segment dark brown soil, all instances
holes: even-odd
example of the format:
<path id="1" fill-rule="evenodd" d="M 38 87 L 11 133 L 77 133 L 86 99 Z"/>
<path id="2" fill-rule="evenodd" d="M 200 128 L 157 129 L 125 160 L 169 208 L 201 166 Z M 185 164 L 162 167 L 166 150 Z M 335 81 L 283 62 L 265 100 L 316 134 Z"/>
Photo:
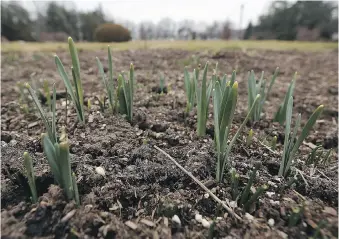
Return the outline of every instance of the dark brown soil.
<path id="1" fill-rule="evenodd" d="M 56 70 L 53 55 L 44 53 L 2 53 L 1 84 L 1 232 L 3 238 L 205 238 L 307 238 L 313 235 L 318 238 L 338 238 L 338 211 L 337 150 L 333 153 L 329 167 L 318 166 L 315 170 L 305 165 L 304 161 L 311 150 L 307 144 L 302 145 L 295 167 L 300 170 L 294 187 L 284 189 L 285 180 L 277 177 L 284 134 L 283 128 L 271 120 L 285 93 L 295 71 L 299 74 L 295 91 L 294 117 L 301 112 L 303 124 L 318 105 L 325 104 L 325 110 L 306 142 L 336 149 L 338 145 L 337 133 L 338 113 L 337 97 L 338 91 L 338 56 L 336 51 L 311 53 L 287 51 L 251 51 L 192 52 L 177 50 L 143 50 L 114 52 L 114 66 L 116 73 L 128 69 L 130 62 L 134 62 L 137 82 L 134 106 L 134 120 L 131 125 L 121 115 L 112 115 L 107 108 L 105 113 L 101 113 L 96 97 L 106 94 L 101 79 L 97 73 L 95 56 L 99 56 L 103 64 L 107 64 L 106 50 L 92 52 L 79 52 L 86 103 L 91 98 L 92 108 L 86 110 L 86 126 L 76 122 L 76 115 L 73 106 L 68 108 L 67 131 L 70 140 L 72 167 L 78 180 L 81 206 L 77 208 L 74 203 L 66 201 L 60 188 L 56 186 L 41 147 L 39 136 L 45 130 L 33 104 L 29 103 L 29 112 L 24 113 L 19 102 L 18 82 L 34 82 L 42 89 L 42 80 L 48 80 L 50 88 L 55 81 L 58 92 L 64 92 L 64 86 Z M 263 163 L 255 182 L 255 188 L 266 183 L 269 187 L 268 192 L 261 197 L 249 214 L 239 207 L 233 210 L 244 219 L 240 222 L 224 210 L 195 183 L 162 154 L 152 146 L 156 145 L 163 149 L 200 180 L 222 200 L 231 201 L 230 181 L 228 177 L 220 184 L 214 182 L 216 161 L 214 151 L 212 122 L 213 118 L 210 110 L 207 136 L 202 138 L 195 136 L 196 118 L 194 111 L 185 120 L 184 113 L 186 100 L 183 85 L 183 68 L 186 63 L 193 70 L 193 54 L 203 64 L 208 60 L 214 66 L 218 61 L 220 72 L 229 74 L 236 68 L 239 85 L 239 96 L 234 127 L 238 127 L 245 116 L 247 107 L 247 71 L 253 69 L 258 76 L 262 69 L 269 80 L 276 66 L 280 66 L 280 74 L 265 107 L 265 117 L 253 126 L 256 138 L 262 142 L 278 135 L 278 155 L 271 152 L 256 140 L 248 148 L 244 143 L 245 133 L 233 149 L 231 155 L 232 165 L 240 175 L 240 189 L 247 183 L 248 173 L 256 162 Z M 23 172 L 22 154 L 28 150 L 34 161 L 40 203 L 31 204 L 29 188 Z M 58 128 L 66 124 L 65 99 L 61 96 L 57 103 Z M 304 210 L 296 226 L 288 226 L 292 208 L 304 205 Z M 216 221 L 214 229 L 206 228 L 194 218 L 197 212 L 209 221 Z M 166 89 L 165 94 L 158 95 L 160 72 L 165 75 Z M 68 52 L 56 52 L 68 70 L 71 62 Z M 98 175 L 94 169 L 99 166 L 105 168 L 106 176 Z M 174 214 L 179 217 L 181 225 L 171 220 Z M 275 225 L 268 225 L 273 220 Z"/>

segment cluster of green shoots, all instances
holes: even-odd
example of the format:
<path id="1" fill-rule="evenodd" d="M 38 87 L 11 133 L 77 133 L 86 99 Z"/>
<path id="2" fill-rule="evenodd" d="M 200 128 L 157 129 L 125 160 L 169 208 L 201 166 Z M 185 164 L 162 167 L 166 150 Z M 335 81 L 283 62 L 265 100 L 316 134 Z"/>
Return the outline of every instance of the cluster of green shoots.
<path id="1" fill-rule="evenodd" d="M 261 76 L 258 83 L 256 83 L 255 75 L 253 71 L 249 72 L 248 81 L 248 111 L 250 110 L 254 102 L 257 95 L 260 94 L 261 98 L 259 102 L 256 106 L 251 117 L 251 121 L 253 122 L 258 121 L 260 120 L 263 109 L 263 107 L 274 84 L 279 71 L 279 68 L 277 67 L 272 77 L 269 87 L 266 90 L 266 80 L 264 80 L 264 72 L 262 72 Z"/>
<path id="2" fill-rule="evenodd" d="M 77 114 L 79 121 L 85 123 L 84 104 L 83 89 L 81 80 L 80 75 L 80 65 L 77 50 L 73 41 L 70 37 L 68 39 L 69 49 L 72 61 L 71 71 L 74 85 L 74 90 L 68 76 L 63 65 L 61 61 L 57 55 L 55 57 L 55 61 L 57 68 L 58 72 L 64 83 L 67 90 L 67 92 L 70 96 L 75 106 Z"/>
<path id="3" fill-rule="evenodd" d="M 192 74 L 190 75 L 186 67 L 184 71 L 184 80 L 187 99 L 186 108 L 186 113 L 190 112 L 196 104 L 197 112 L 197 136 L 204 136 L 206 132 L 206 125 L 211 94 L 213 97 L 214 133 L 214 138 L 217 157 L 216 174 L 216 180 L 220 182 L 223 178 L 224 173 L 230 169 L 230 163 L 229 156 L 232 148 L 249 120 L 253 122 L 260 120 L 264 105 L 279 73 L 279 68 L 276 68 L 269 85 L 266 90 L 266 82 L 264 79 L 264 73 L 263 71 L 257 84 L 253 70 L 249 73 L 248 82 L 248 101 L 249 107 L 247 115 L 243 122 L 231 139 L 229 139 L 235 110 L 238 97 L 238 83 L 235 79 L 237 74 L 233 71 L 232 75 L 228 81 L 226 74 L 221 79 L 217 74 L 217 64 L 211 79 L 207 84 L 207 75 L 208 63 L 206 63 L 203 73 L 201 85 L 198 84 L 199 74 L 199 69 L 194 69 Z M 310 118 L 302 130 L 301 135 L 297 138 L 297 132 L 300 125 L 300 114 L 292 135 L 289 138 L 290 132 L 290 123 L 292 115 L 293 99 L 290 103 L 294 90 L 296 74 L 290 84 L 283 103 L 279 108 L 274 120 L 282 124 L 286 121 L 284 149 L 279 174 L 279 176 L 287 176 L 289 170 L 295 156 L 302 142 L 308 135 L 313 126 L 323 110 L 323 105 L 319 106 Z M 250 130 L 247 137 L 246 142 L 247 147 L 251 144 L 253 137 L 253 130 Z M 275 150 L 277 142 L 276 135 L 271 142 L 271 149 Z"/>
<path id="4" fill-rule="evenodd" d="M 321 114 L 323 110 L 324 106 L 320 105 L 313 113 L 310 117 L 297 138 L 297 134 L 301 123 L 301 114 L 298 115 L 292 134 L 291 133 L 292 107 L 293 109 L 293 98 L 292 95 L 289 99 L 286 109 L 286 114 L 285 119 L 286 123 L 285 128 L 285 135 L 283 153 L 279 171 L 278 176 L 287 176 L 288 172 L 290 168 L 294 158 L 299 148 L 303 141 L 309 134 L 317 119 Z"/>
<path id="5" fill-rule="evenodd" d="M 290 83 L 283 102 L 279 107 L 278 110 L 275 115 L 273 121 L 278 122 L 282 125 L 283 125 L 286 119 L 286 114 L 289 101 L 289 100 L 293 95 L 297 73 L 296 72 L 291 82 Z"/>
<path id="6" fill-rule="evenodd" d="M 255 192 L 251 194 L 251 187 L 253 186 L 256 176 L 257 172 L 261 165 L 260 163 L 256 163 L 255 168 L 251 171 L 248 182 L 244 188 L 240 193 L 239 190 L 239 174 L 237 174 L 235 169 L 233 168 L 230 172 L 231 176 L 232 192 L 232 199 L 238 203 L 238 205 L 243 207 L 246 211 L 250 211 L 259 197 L 268 189 L 268 186 L 266 185 L 261 186 L 257 188 Z"/>
<path id="7" fill-rule="evenodd" d="M 42 108 L 38 99 L 34 91 L 28 83 L 25 84 L 40 114 L 45 126 L 47 133 L 42 134 L 42 143 L 43 149 L 55 180 L 64 191 L 68 200 L 74 199 L 79 206 L 80 202 L 76 181 L 75 174 L 72 172 L 70 160 L 69 145 L 66 134 L 64 129 L 59 139 L 58 137 L 56 127 L 56 92 L 55 85 L 53 86 L 52 111 L 52 121 L 48 120 L 46 114 Z M 26 151 L 24 154 L 24 165 L 26 169 L 28 180 L 32 195 L 33 202 L 37 202 L 37 194 L 32 159 Z"/>
<path id="8" fill-rule="evenodd" d="M 241 125 L 235 134 L 229 142 L 228 141 L 237 101 L 238 97 L 238 82 L 231 79 L 230 81 L 226 82 L 220 82 L 220 79 L 217 79 L 215 83 L 214 93 L 213 98 L 214 120 L 215 141 L 215 145 L 217 153 L 217 158 L 216 177 L 217 181 L 222 181 L 223 175 L 226 168 L 229 168 L 229 155 L 233 146 L 240 135 L 250 117 L 254 110 L 260 98 L 260 95 L 257 95 L 255 100 L 249 112 Z"/>
<path id="9" fill-rule="evenodd" d="M 51 102 L 51 99 L 48 84 L 44 84 L 44 89 L 49 107 L 52 113 L 52 119 L 50 122 L 43 109 L 35 92 L 27 82 L 25 86 L 29 92 L 44 123 L 47 133 L 42 135 L 42 143 L 45 154 L 56 182 L 64 189 L 66 195 L 69 200 L 74 199 L 79 205 L 79 196 L 75 176 L 71 169 L 69 147 L 66 133 L 64 128 L 60 137 L 58 138 L 56 127 L 56 93 L 55 84 L 53 87 L 53 97 Z M 112 57 L 110 48 L 108 45 L 109 75 L 107 80 L 100 59 L 96 58 L 99 70 L 101 74 L 103 82 L 107 92 L 110 107 L 113 113 L 118 112 L 126 116 L 127 120 L 131 122 L 133 115 L 133 104 L 134 84 L 135 80 L 133 63 L 131 64 L 129 74 L 129 81 L 126 80 L 123 71 L 118 77 L 118 83 L 116 87 L 114 84 Z M 72 61 L 71 71 L 72 73 L 73 85 L 71 82 L 61 61 L 58 56 L 55 56 L 55 61 L 59 75 L 60 75 L 75 107 L 79 121 L 85 123 L 84 100 L 84 93 L 80 73 L 80 66 L 78 53 L 72 38 L 68 37 L 69 50 Z M 24 163 L 26 170 L 33 201 L 37 202 L 37 194 L 32 159 L 26 151 L 24 157 Z M 105 107 L 105 98 L 101 101 L 103 110 Z M 92 106 L 89 100 L 87 103 L 89 109 Z"/>
<path id="10" fill-rule="evenodd" d="M 305 162 L 307 166 L 313 164 L 314 166 L 321 165 L 327 165 L 332 151 L 332 149 L 330 149 L 326 152 L 321 145 L 319 145 L 312 149 L 312 150 Z"/>
<path id="11" fill-rule="evenodd" d="M 109 75 L 107 78 L 99 58 L 96 58 L 98 68 L 102 78 L 103 83 L 107 93 L 110 108 L 113 113 L 118 112 L 126 116 L 127 120 L 131 122 L 133 117 L 133 100 L 135 79 L 133 63 L 130 65 L 129 76 L 129 81 L 126 80 L 124 71 L 118 75 L 118 84 L 114 84 L 114 75 L 111 51 L 110 47 L 108 45 L 108 63 Z M 73 86 L 59 57 L 55 55 L 55 62 L 59 73 L 71 98 L 72 102 L 74 103 L 79 121 L 85 123 L 84 100 L 84 94 L 81 80 L 79 60 L 77 50 L 73 41 L 69 36 L 68 42 L 69 44 L 69 49 L 72 61 L 71 72 L 72 70 Z M 99 99 L 100 106 L 103 112 L 105 107 L 105 97 Z M 89 109 L 92 103 L 87 102 Z"/>
<path id="12" fill-rule="evenodd" d="M 118 112 L 126 116 L 128 121 L 131 122 L 133 117 L 133 101 L 134 89 L 135 81 L 134 68 L 133 64 L 130 65 L 129 76 L 129 81 L 126 80 L 124 72 L 118 75 L 118 84 L 116 87 L 114 84 L 114 76 L 112 59 L 111 50 L 108 45 L 108 61 L 109 77 L 107 78 L 104 71 L 103 67 L 98 57 L 96 59 L 99 71 L 102 77 L 102 80 L 107 92 L 109 103 L 112 113 Z"/>

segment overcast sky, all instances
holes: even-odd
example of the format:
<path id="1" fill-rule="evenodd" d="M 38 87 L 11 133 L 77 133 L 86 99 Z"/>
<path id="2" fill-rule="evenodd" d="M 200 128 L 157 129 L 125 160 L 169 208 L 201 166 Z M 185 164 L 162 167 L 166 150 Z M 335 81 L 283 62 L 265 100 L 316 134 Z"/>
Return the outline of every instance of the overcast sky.
<path id="1" fill-rule="evenodd" d="M 256 23 L 260 15 L 267 11 L 268 7 L 272 1 L 268 0 L 242 0 L 238 1 L 222 0 L 117 0 L 105 1 L 81 0 L 75 1 L 56 1 L 60 4 L 63 5 L 69 9 L 69 7 L 74 8 L 78 11 L 91 11 L 98 7 L 100 2 L 104 12 L 108 17 L 118 21 L 127 20 L 137 23 L 144 21 L 151 21 L 156 24 L 161 18 L 169 17 L 175 21 L 179 21 L 187 19 L 193 20 L 197 23 L 202 22 L 209 24 L 215 21 L 224 21 L 229 20 L 233 23 L 235 28 L 239 28 L 240 20 L 240 13 L 241 5 L 244 4 L 242 28 L 245 28 L 249 22 Z M 32 0 L 24 0 L 26 1 L 21 1 L 24 6 L 32 12 L 34 12 L 35 8 Z M 50 0 L 44 1 L 34 1 L 46 5 Z M 294 2 L 293 0 L 288 1 Z"/>
<path id="2" fill-rule="evenodd" d="M 146 20 L 156 22 L 165 17 L 169 17 L 174 20 L 177 21 L 188 19 L 198 22 L 202 21 L 207 23 L 211 23 L 216 20 L 219 21 L 224 21 L 228 19 L 238 27 L 240 22 L 240 8 L 242 3 L 244 6 L 242 28 L 248 25 L 249 21 L 256 22 L 258 16 L 266 10 L 271 1 L 267 0 L 252 0 L 238 1 L 216 0 L 151 0 L 113 0 L 111 1 L 80 1 L 77 3 L 77 7 L 82 10 L 90 10 L 98 6 L 98 3 L 101 2 L 104 12 L 116 18 L 133 21 L 137 23 Z"/>

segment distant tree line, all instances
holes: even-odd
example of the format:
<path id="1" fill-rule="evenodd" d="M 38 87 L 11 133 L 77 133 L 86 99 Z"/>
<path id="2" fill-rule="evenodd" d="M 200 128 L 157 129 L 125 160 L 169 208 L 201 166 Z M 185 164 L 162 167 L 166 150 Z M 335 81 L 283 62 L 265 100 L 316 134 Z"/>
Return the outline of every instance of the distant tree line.
<path id="1" fill-rule="evenodd" d="M 285 1 L 276 1 L 271 3 L 268 12 L 260 17 L 257 25 L 248 24 L 244 34 L 244 39 L 248 39 L 252 38 L 257 39 L 268 39 L 291 40 L 310 40 L 331 39 L 332 35 L 338 32 L 338 6 L 336 2 L 324 1 L 298 1 L 293 3 Z"/>
<path id="2" fill-rule="evenodd" d="M 105 36 L 105 41 L 111 40 L 111 37 L 107 38 L 107 34 L 103 34 L 103 24 L 107 27 L 105 29 L 113 29 L 112 25 L 108 27 L 107 23 L 114 23 L 119 24 L 127 28 L 129 32 L 121 30 L 120 25 L 115 29 L 119 34 L 123 32 L 124 36 L 119 36 L 117 40 L 128 39 L 141 39 L 145 40 L 154 39 L 180 39 L 184 40 L 193 39 L 269 39 L 292 40 L 309 40 L 330 39 L 334 33 L 338 31 L 338 15 L 337 4 L 333 2 L 311 1 L 298 1 L 293 3 L 285 1 L 278 1 L 272 2 L 267 12 L 260 17 L 257 25 L 249 24 L 245 30 L 240 29 L 236 30 L 231 22 L 227 20 L 222 22 L 215 21 L 211 24 L 206 24 L 202 22 L 195 22 L 191 20 L 185 20 L 176 22 L 169 18 L 163 18 L 157 23 L 146 21 L 137 24 L 126 20 L 113 20 L 104 14 L 101 5 L 92 11 L 84 12 L 77 11 L 73 2 L 66 2 L 74 6 L 69 8 L 56 2 L 38 1 L 34 1 L 36 16 L 15 1 L 1 1 L 1 36 L 6 38 L 11 41 L 15 40 L 34 41 L 62 41 L 69 36 L 78 41 L 97 41 L 96 36 L 97 29 L 101 29 L 100 36 Z"/>
<path id="3" fill-rule="evenodd" d="M 200 24 L 193 21 L 187 20 L 176 22 L 169 18 L 164 18 L 156 24 L 152 22 L 143 22 L 136 24 L 130 21 L 123 20 L 114 21 L 105 16 L 100 5 L 95 10 L 87 12 L 77 12 L 75 8 L 68 9 L 56 2 L 34 1 L 37 15 L 33 20 L 33 14 L 23 7 L 18 2 L 12 1 L 5 2 L 1 1 L 1 35 L 11 41 L 17 40 L 32 41 L 44 41 L 48 40 L 53 41 L 61 41 L 68 36 L 72 36 L 76 41 L 96 41 L 95 36 L 96 31 L 99 26 L 109 23 L 119 23 L 129 30 L 132 38 L 137 39 L 216 39 L 220 38 L 225 39 L 234 38 L 238 36 L 237 32 L 231 30 L 232 25 L 230 21 L 220 22 L 215 22 L 209 26 L 205 24 Z M 126 39 L 122 37 L 118 39 Z M 130 40 L 130 37 L 125 38 Z M 110 27 L 105 29 L 111 29 Z"/>
<path id="4" fill-rule="evenodd" d="M 40 41 L 40 37 L 48 34 L 46 33 L 63 33 L 68 36 L 72 36 L 74 40 L 94 41 L 94 31 L 100 24 L 112 22 L 106 19 L 100 6 L 93 11 L 87 12 L 78 12 L 74 9 L 67 9 L 56 2 L 50 2 L 36 1 L 37 17 L 33 20 L 30 13 L 18 3 L 13 1 L 7 2 L 1 1 L 1 35 L 5 37 L 9 40 Z"/>

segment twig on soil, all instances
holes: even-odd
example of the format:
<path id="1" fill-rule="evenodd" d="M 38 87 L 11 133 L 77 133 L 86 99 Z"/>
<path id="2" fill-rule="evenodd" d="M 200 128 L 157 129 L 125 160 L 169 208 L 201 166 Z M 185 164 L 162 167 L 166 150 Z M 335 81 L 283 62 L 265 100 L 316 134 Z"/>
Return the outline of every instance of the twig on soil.
<path id="1" fill-rule="evenodd" d="M 269 147 L 263 143 L 258 139 L 257 140 L 259 143 L 260 144 L 263 146 L 272 153 L 276 155 L 279 155 L 279 153 L 273 150 Z"/>
<path id="2" fill-rule="evenodd" d="M 327 179 L 332 183 L 334 183 L 334 181 L 332 180 L 322 172 L 318 169 L 317 170 L 321 175 Z"/>
<path id="3" fill-rule="evenodd" d="M 300 174 L 302 178 L 305 183 L 307 189 L 309 186 L 309 185 L 307 181 L 304 177 L 302 171 L 301 171 L 297 169 L 295 170 Z"/>
<path id="4" fill-rule="evenodd" d="M 177 162 L 176 162 L 174 158 L 173 158 L 168 154 L 164 151 L 155 145 L 154 147 L 159 151 L 166 156 L 180 169 L 186 174 L 190 177 L 205 191 L 217 202 L 223 206 L 227 211 L 237 219 L 241 221 L 242 221 L 241 217 L 239 216 L 229 207 L 214 194 L 202 183 L 195 177 L 193 176 L 191 172 L 188 171 Z"/>

